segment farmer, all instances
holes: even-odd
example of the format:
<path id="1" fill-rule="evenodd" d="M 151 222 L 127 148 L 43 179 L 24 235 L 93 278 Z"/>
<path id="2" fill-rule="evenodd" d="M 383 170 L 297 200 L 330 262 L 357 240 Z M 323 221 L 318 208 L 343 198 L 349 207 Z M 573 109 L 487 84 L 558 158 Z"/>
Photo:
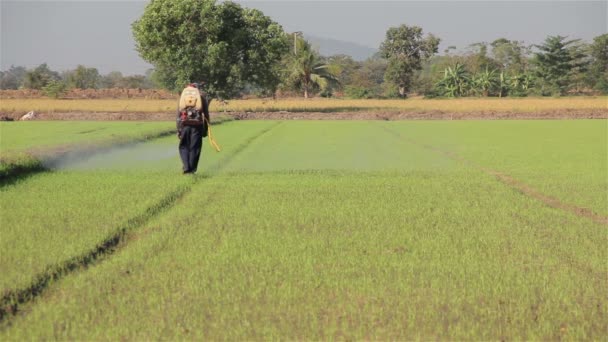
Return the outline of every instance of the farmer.
<path id="1" fill-rule="evenodd" d="M 209 121 L 209 116 L 208 103 L 205 94 L 202 90 L 203 82 L 199 83 L 191 83 L 182 91 L 178 107 L 176 123 L 177 129 L 177 135 L 179 139 L 179 151 L 183 166 L 183 174 L 192 174 L 196 173 L 202 146 L 202 138 L 207 136 L 207 129 Z"/>

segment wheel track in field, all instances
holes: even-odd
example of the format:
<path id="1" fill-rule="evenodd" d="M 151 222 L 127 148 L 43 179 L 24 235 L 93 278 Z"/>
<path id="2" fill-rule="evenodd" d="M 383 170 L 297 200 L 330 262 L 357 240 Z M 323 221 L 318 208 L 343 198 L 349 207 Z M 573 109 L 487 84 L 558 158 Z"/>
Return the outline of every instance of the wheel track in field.
<path id="1" fill-rule="evenodd" d="M 202 180 L 210 178 L 217 174 L 237 156 L 241 153 L 252 143 L 261 138 L 283 122 L 278 122 L 264 129 L 257 134 L 247 139 L 236 147 L 233 152 L 221 160 L 207 173 L 194 177 L 191 183 L 179 186 L 176 190 L 163 197 L 160 201 L 147 208 L 143 213 L 128 220 L 112 234 L 101 242 L 94 248 L 79 256 L 73 257 L 57 265 L 48 267 L 47 271 L 36 276 L 31 284 L 25 288 L 5 291 L 0 300 L 0 330 L 6 328 L 11 318 L 22 312 L 21 307 L 31 302 L 40 296 L 51 286 L 53 282 L 61 279 L 77 271 L 85 269 L 104 260 L 126 246 L 132 233 L 136 231 L 154 218 L 159 216 L 174 206 L 186 195 L 192 190 L 194 186 Z"/>
<path id="2" fill-rule="evenodd" d="M 494 177 L 500 182 L 519 192 L 525 196 L 535 199 L 550 207 L 571 213 L 577 216 L 586 218 L 600 224 L 608 225 L 608 218 L 589 209 L 566 203 L 554 197 L 547 195 L 520 181 L 502 172 L 483 166 L 452 151 L 447 150 L 409 138 L 385 126 L 381 127 L 388 133 L 399 139 L 421 148 L 427 149 L 443 155 L 453 160 L 462 162 L 474 168 Z"/>

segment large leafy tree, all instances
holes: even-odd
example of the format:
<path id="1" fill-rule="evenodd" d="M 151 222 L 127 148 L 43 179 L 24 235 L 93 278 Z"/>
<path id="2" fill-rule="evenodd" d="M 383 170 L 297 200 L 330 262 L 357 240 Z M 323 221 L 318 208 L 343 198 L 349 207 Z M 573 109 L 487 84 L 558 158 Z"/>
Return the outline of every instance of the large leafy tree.
<path id="1" fill-rule="evenodd" d="M 142 17 L 133 23 L 132 27 L 137 49 L 142 58 L 154 65 L 156 74 L 155 78 L 168 89 L 178 90 L 189 82 L 204 80 L 209 94 L 213 97 L 227 98 L 237 95 L 247 84 L 259 87 L 274 90 L 279 82 L 277 63 L 287 48 L 286 39 L 282 27 L 258 10 L 244 8 L 237 4 L 229 1 L 218 3 L 214 0 L 154 0 L 148 4 Z"/>
<path id="2" fill-rule="evenodd" d="M 578 39 L 572 40 L 566 40 L 566 37 L 560 36 L 548 36 L 543 44 L 535 46 L 540 50 L 534 54 L 534 62 L 536 66 L 536 75 L 540 81 L 541 92 L 545 94 L 553 94 L 564 95 L 572 84 L 574 76 L 583 71 L 587 63 L 585 54 Z"/>
<path id="3" fill-rule="evenodd" d="M 402 26 L 389 28 L 386 34 L 386 38 L 380 47 L 380 54 L 389 61 L 385 76 L 385 80 L 393 83 L 398 86 L 400 96 L 405 97 L 406 93 L 409 89 L 416 72 L 422 68 L 422 62 L 430 57 L 437 52 L 440 39 L 430 34 L 423 38 L 422 28 L 415 26 L 400 25 Z"/>

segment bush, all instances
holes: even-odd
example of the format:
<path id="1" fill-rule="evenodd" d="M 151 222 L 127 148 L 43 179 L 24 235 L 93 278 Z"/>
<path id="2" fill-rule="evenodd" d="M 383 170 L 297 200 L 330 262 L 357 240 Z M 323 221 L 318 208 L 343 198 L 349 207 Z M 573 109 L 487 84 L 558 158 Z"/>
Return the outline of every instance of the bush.
<path id="1" fill-rule="evenodd" d="M 345 93 L 346 97 L 353 99 L 367 99 L 372 98 L 372 95 L 367 88 L 355 86 L 347 86 L 345 89 Z"/>
<path id="2" fill-rule="evenodd" d="M 51 98 L 57 98 L 61 96 L 66 92 L 67 88 L 66 84 L 62 81 L 55 80 L 51 80 L 47 85 L 42 88 L 43 93 L 47 96 Z"/>

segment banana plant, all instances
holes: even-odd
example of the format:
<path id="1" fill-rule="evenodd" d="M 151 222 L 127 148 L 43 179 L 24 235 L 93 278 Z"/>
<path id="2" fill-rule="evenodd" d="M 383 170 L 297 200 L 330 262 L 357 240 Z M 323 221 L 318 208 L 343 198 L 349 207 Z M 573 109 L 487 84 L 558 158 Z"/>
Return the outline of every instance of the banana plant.
<path id="1" fill-rule="evenodd" d="M 503 71 L 501 71 L 499 75 L 499 97 L 503 97 L 503 94 L 508 94 L 509 88 L 509 78 L 507 74 Z"/>
<path id="2" fill-rule="evenodd" d="M 490 93 L 497 85 L 497 81 L 496 70 L 487 68 L 483 71 L 476 74 L 472 79 L 471 86 L 472 84 L 473 89 L 476 93 L 480 94 L 485 97 L 488 97 Z"/>
<path id="3" fill-rule="evenodd" d="M 526 73 L 522 73 L 518 74 L 512 75 L 508 78 L 509 95 L 520 96 L 526 96 L 533 83 L 533 79 L 531 75 Z"/>
<path id="4" fill-rule="evenodd" d="M 534 78 L 531 74 L 527 73 L 524 73 L 522 77 L 521 84 L 522 90 L 526 91 L 526 92 L 531 89 L 534 85 Z"/>
<path id="5" fill-rule="evenodd" d="M 438 82 L 437 86 L 442 92 L 445 96 L 452 97 L 457 97 L 466 95 L 470 86 L 471 80 L 466 70 L 463 65 L 457 63 L 453 68 L 449 67 L 444 70 L 444 75 L 442 79 Z"/>

